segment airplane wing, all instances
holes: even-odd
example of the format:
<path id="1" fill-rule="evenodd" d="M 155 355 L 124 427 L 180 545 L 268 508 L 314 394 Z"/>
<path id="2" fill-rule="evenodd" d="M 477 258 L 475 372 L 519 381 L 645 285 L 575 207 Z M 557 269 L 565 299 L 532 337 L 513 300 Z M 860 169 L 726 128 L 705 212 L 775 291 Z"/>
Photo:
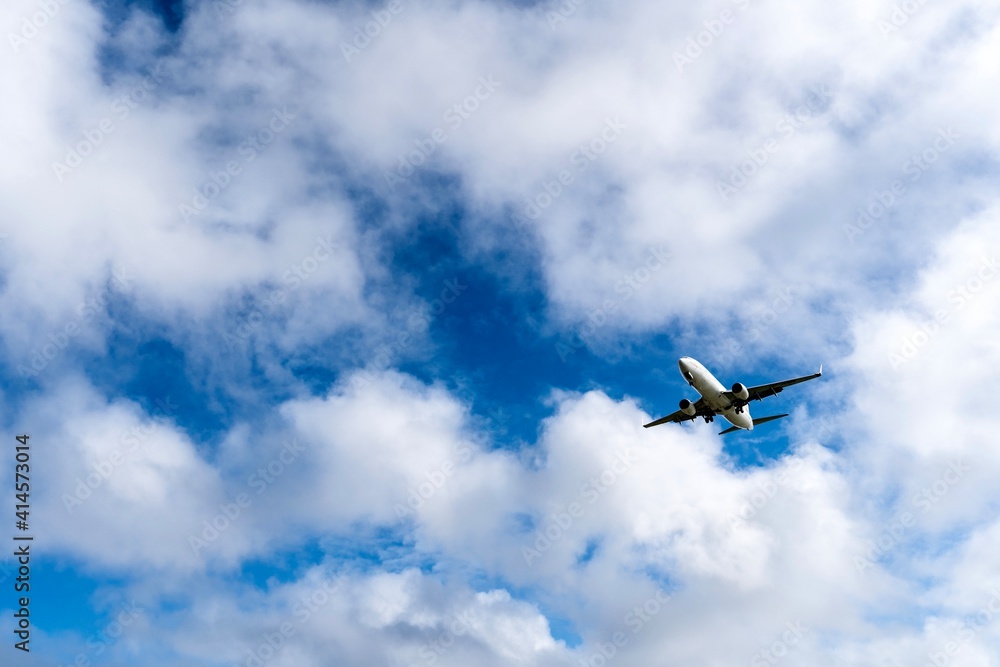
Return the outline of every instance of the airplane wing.
<path id="1" fill-rule="evenodd" d="M 694 419 L 700 416 L 710 415 L 714 416 L 715 412 L 708 408 L 703 398 L 699 398 L 694 404 L 696 411 L 693 415 L 689 415 L 682 411 L 678 410 L 666 416 L 644 425 L 644 429 L 666 423 L 679 423 L 685 421 Z"/>
<path id="2" fill-rule="evenodd" d="M 758 400 L 778 394 L 786 387 L 818 378 L 822 375 L 822 367 L 821 365 L 818 372 L 810 375 L 752 387 L 748 387 L 748 396 L 747 400 L 742 402 L 744 404 L 754 400 Z M 739 402 L 731 392 L 726 392 L 727 397 L 735 402 Z"/>
<path id="3" fill-rule="evenodd" d="M 788 416 L 788 413 L 783 414 L 758 418 L 753 418 L 752 421 L 754 426 Z M 721 435 L 727 434 L 741 429 L 737 426 L 733 426 L 726 429 L 719 433 Z"/>

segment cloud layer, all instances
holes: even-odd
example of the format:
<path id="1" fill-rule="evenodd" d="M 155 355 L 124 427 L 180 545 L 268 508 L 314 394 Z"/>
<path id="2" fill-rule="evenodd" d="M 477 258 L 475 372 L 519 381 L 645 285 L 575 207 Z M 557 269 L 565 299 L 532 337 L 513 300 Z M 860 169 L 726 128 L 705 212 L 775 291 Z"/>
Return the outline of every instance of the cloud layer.
<path id="1" fill-rule="evenodd" d="M 106 13 L 88 2 L 17 0 L 1 10 L 9 45 L 0 85 L 15 102 L 3 127 L 0 319 L 8 431 L 27 431 L 52 454 L 39 461 L 34 506 L 48 559 L 96 582 L 85 621 L 74 629 L 39 627 L 39 651 L 61 663 L 110 655 L 111 664 L 284 665 L 485 665 L 724 664 L 990 664 L 1000 639 L 995 480 L 1000 460 L 992 451 L 998 297 L 996 167 L 997 8 L 989 3 L 655 3 L 412 3 L 213 2 L 189 6 L 177 33 L 141 8 Z M 482 284 L 540 303 L 508 324 L 516 340 L 569 341 L 597 366 L 652 355 L 663 340 L 721 372 L 778 374 L 824 359 L 830 379 L 797 395 L 786 449 L 752 466 L 703 424 L 643 430 L 640 425 L 679 397 L 650 399 L 592 384 L 562 386 L 542 367 L 531 435 L 512 443 L 483 414 L 480 376 L 452 363 L 496 315 Z M 491 360 L 513 365 L 523 350 L 494 345 Z M 449 271 L 457 266 L 481 282 L 468 291 Z M 454 320 L 471 322 L 464 338 L 442 334 Z"/>

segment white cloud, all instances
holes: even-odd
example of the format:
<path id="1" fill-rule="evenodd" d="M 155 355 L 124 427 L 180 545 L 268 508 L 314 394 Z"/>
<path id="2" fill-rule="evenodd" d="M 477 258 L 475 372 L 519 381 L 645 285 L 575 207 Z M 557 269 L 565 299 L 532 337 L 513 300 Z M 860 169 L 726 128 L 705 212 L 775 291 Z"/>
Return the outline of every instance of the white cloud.
<path id="1" fill-rule="evenodd" d="M 533 605 L 515 600 L 503 589 L 477 592 L 461 586 L 443 584 L 435 578 L 413 569 L 395 573 L 333 575 L 326 567 L 315 567 L 293 581 L 234 597 L 228 590 L 206 585 L 190 609 L 175 617 L 180 633 L 165 633 L 157 627 L 144 628 L 142 639 L 197 661 L 225 660 L 229 663 L 254 665 L 256 660 L 275 665 L 323 665 L 333 654 L 352 664 L 366 664 L 461 665 L 472 661 L 484 665 L 521 664 L 569 664 L 563 645 L 553 640 L 546 620 Z M 140 601 L 152 608 L 156 601 Z"/>
<path id="2" fill-rule="evenodd" d="M 19 324 L 7 323 L 12 338 L 39 339 L 21 299 L 44 304 L 49 326 L 104 281 L 108 265 L 128 267 L 139 282 L 135 301 L 154 318 L 191 309 L 202 318 L 235 294 L 275 280 L 308 251 L 317 236 L 331 233 L 345 244 L 335 266 L 305 291 L 337 299 L 336 315 L 312 327 L 324 333 L 374 317 L 361 296 L 365 278 L 380 271 L 357 237 L 355 215 L 344 203 L 345 177 L 404 207 L 416 194 L 386 189 L 383 177 L 440 128 L 446 138 L 416 171 L 458 174 L 476 209 L 507 226 L 500 208 L 549 194 L 563 169 L 573 178 L 531 227 L 540 246 L 550 314 L 560 326 L 575 327 L 610 298 L 619 306 L 604 331 L 650 330 L 679 316 L 708 319 L 755 301 L 757 294 L 796 283 L 802 301 L 865 297 L 834 280 L 845 272 L 872 272 L 890 245 L 896 218 L 885 218 L 852 245 L 843 230 L 876 189 L 889 187 L 912 152 L 923 150 L 941 127 L 953 126 L 961 141 L 899 202 L 892 214 L 916 217 L 899 262 L 914 261 L 916 249 L 956 223 L 956 208 L 983 199 L 977 177 L 959 175 L 962 156 L 996 154 L 991 94 L 977 82 L 989 77 L 995 12 L 986 2 L 922 8 L 886 37 L 877 22 L 892 15 L 893 5 L 807 3 L 792 9 L 750 2 L 678 7 L 636 1 L 604 12 L 582 7 L 552 30 L 542 7 L 520 11 L 484 3 L 413 5 L 408 2 L 350 62 L 343 50 L 372 19 L 369 13 L 302 4 L 243 3 L 220 15 L 207 5 L 191 13 L 160 83 L 124 120 L 115 115 L 114 100 L 140 83 L 141 75 L 114 74 L 106 85 L 97 72 L 97 17 L 86 3 L 68 3 L 37 37 L 13 55 L 23 63 L 5 81 L 31 111 L 6 127 L 19 135 L 32 122 L 35 140 L 15 153 L 31 170 L 9 168 L 8 190 L 24 203 L 9 224 L 12 263 L 5 297 Z M 105 117 L 116 129 L 63 183 L 55 183 L 50 166 Z M 241 141 L 265 128 L 274 110 L 289 107 L 299 114 L 251 163 L 238 149 Z M 229 161 L 242 170 L 188 226 L 177 209 L 207 187 Z M 641 266 L 650 246 L 671 248 L 672 260 L 626 299 L 616 287 Z M 726 10 L 733 18 L 692 63 L 678 69 L 675 58 Z M 716 190 L 771 140 L 777 148 L 724 202 Z M 138 60 L 137 34 L 150 29 L 139 14 L 122 28 L 114 43 Z M 65 71 L 75 67 L 72 85 L 51 88 L 15 72 Z M 475 97 L 485 77 L 499 86 L 458 117 L 448 110 Z M 623 126 L 613 142 L 599 140 L 609 118 Z M 14 22 L 34 7 L 26 1 L 6 10 Z M 962 32 L 960 17 L 976 17 L 979 32 Z M 386 218 L 391 224 L 411 224 L 395 206 Z M 579 148 L 593 140 L 602 152 L 591 160 Z M 293 345 L 311 334 L 298 327 L 283 343 Z"/>
<path id="3" fill-rule="evenodd" d="M 226 501 L 219 472 L 206 461 L 186 435 L 178 430 L 169 416 L 150 418 L 136 405 L 123 399 L 109 404 L 82 380 L 66 381 L 44 399 L 30 402 L 22 414 L 25 423 L 39 425 L 30 431 L 36 457 L 53 448 L 60 455 L 45 458 L 48 464 L 39 467 L 40 482 L 35 499 L 38 529 L 53 549 L 74 555 L 103 568 L 189 569 L 200 564 L 187 539 L 202 532 L 201 519 L 210 519 L 220 511 L 218 505 Z"/>

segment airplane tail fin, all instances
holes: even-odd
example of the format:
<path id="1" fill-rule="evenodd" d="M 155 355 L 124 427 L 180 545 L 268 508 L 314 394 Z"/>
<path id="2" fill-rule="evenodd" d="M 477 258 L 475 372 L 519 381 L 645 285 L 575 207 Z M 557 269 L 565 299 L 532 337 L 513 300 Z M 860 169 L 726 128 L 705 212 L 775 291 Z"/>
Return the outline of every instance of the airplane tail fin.
<path id="1" fill-rule="evenodd" d="M 788 416 L 788 413 L 752 419 L 754 426 L 779 419 Z M 739 427 L 733 426 L 719 433 L 721 435 L 727 434 L 739 430 L 743 430 Z"/>

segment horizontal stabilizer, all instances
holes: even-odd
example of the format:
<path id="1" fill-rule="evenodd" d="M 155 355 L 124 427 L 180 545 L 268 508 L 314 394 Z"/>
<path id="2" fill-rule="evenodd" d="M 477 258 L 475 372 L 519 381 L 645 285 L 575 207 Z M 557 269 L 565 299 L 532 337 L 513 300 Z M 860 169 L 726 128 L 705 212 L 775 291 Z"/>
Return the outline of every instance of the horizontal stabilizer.
<path id="1" fill-rule="evenodd" d="M 758 425 L 788 416 L 786 412 L 785 414 L 782 414 L 752 419 L 753 424 L 755 427 Z M 741 427 L 733 426 L 719 433 L 721 435 L 727 434 L 739 430 L 743 430 L 739 428 Z"/>

